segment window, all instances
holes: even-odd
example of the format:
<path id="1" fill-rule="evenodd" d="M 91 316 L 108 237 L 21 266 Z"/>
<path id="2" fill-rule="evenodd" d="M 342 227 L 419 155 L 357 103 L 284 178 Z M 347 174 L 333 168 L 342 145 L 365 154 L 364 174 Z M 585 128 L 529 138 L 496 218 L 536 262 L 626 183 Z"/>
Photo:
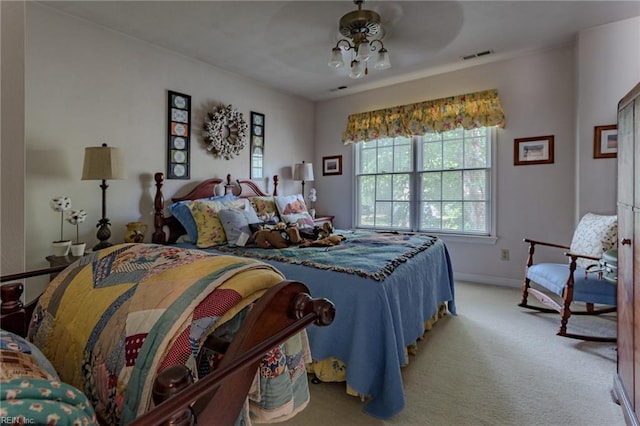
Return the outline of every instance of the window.
<path id="1" fill-rule="evenodd" d="M 380 139 L 356 144 L 356 226 L 363 228 L 390 229 L 473 235 L 491 235 L 491 202 L 492 174 L 491 163 L 492 127 L 483 127 L 470 130 L 458 129 L 442 133 L 430 133 L 413 138 L 401 137 Z"/>

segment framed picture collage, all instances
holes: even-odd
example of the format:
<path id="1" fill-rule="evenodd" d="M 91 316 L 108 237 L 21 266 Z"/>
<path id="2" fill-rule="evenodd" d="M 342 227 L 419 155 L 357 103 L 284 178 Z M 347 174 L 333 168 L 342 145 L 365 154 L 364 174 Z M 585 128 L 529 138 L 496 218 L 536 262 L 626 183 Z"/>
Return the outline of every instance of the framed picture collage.
<path id="1" fill-rule="evenodd" d="M 191 96 L 173 91 L 168 91 L 168 126 L 167 179 L 189 179 L 190 173 L 190 135 L 191 113 Z"/>

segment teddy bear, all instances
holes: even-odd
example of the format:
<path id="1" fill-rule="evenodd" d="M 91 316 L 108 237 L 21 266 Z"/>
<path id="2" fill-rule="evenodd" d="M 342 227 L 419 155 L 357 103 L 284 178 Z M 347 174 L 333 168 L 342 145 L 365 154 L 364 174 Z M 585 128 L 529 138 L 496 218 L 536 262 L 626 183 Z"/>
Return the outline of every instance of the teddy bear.
<path id="1" fill-rule="evenodd" d="M 253 238 L 257 246 L 261 248 L 275 248 L 280 249 L 285 248 L 293 244 L 298 244 L 302 241 L 298 229 L 295 227 L 288 227 L 282 223 L 271 229 L 262 229 L 257 231 L 253 234 Z"/>

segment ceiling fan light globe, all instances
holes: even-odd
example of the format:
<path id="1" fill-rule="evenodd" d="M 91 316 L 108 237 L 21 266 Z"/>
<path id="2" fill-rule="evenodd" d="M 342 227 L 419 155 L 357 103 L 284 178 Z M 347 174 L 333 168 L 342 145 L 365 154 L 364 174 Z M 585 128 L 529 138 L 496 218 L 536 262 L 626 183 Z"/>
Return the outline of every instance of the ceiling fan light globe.
<path id="1" fill-rule="evenodd" d="M 359 44 L 357 51 L 356 59 L 361 62 L 367 61 L 371 56 L 371 47 L 369 41 L 365 41 Z"/>
<path id="2" fill-rule="evenodd" d="M 389 58 L 388 53 L 385 49 L 381 49 L 378 55 L 378 57 L 376 63 L 374 64 L 374 68 L 378 70 L 383 70 L 387 69 L 391 67 L 391 64 Z"/>
<path id="3" fill-rule="evenodd" d="M 342 55 L 341 49 L 338 47 L 333 47 L 331 55 L 330 60 L 328 64 L 330 67 L 337 68 L 343 67 L 345 65 L 344 62 Z"/>
<path id="4" fill-rule="evenodd" d="M 349 75 L 350 78 L 356 79 L 360 78 L 364 75 L 362 63 L 357 61 L 352 61 L 351 67 L 351 71 Z"/>

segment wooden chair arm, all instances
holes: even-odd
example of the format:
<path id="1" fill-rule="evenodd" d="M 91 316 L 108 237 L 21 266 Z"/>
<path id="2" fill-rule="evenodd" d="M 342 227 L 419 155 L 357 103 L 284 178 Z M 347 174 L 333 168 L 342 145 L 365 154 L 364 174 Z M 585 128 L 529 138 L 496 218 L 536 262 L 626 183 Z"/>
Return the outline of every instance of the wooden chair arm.
<path id="1" fill-rule="evenodd" d="M 552 247 L 566 249 L 570 249 L 570 246 L 566 245 L 539 241 L 526 238 L 524 238 L 523 241 L 528 243 L 531 244 L 535 244 Z"/>
<path id="2" fill-rule="evenodd" d="M 569 250 L 570 246 L 566 245 L 546 242 L 524 238 L 523 241 L 529 243 L 528 256 L 526 266 L 528 268 L 534 264 L 533 258 L 535 251 L 535 246 L 538 245 Z"/>

